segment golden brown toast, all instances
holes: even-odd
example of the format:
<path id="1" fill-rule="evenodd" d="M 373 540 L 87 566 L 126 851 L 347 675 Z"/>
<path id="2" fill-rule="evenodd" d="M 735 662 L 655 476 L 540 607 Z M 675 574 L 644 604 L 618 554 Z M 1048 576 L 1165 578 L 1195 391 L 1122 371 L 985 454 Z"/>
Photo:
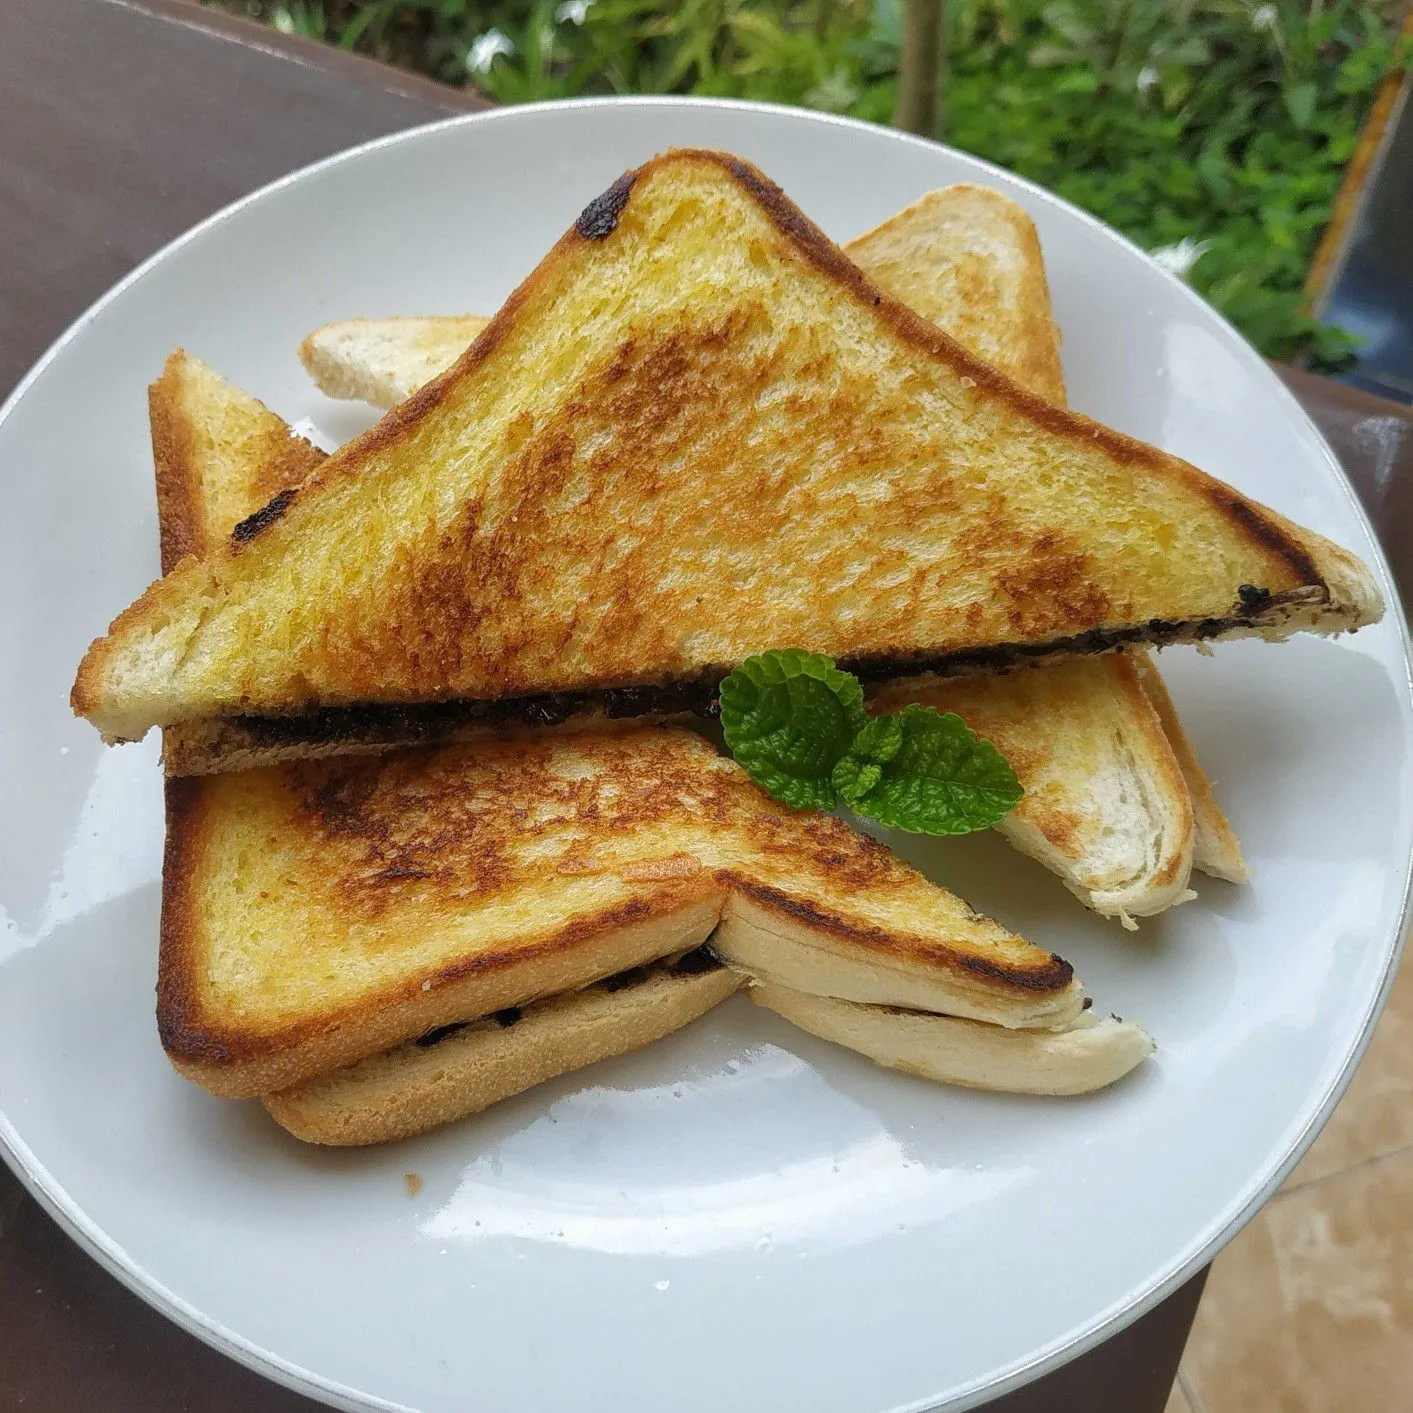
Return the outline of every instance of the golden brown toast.
<path id="1" fill-rule="evenodd" d="M 1051 302 L 1038 235 L 1022 207 L 997 191 L 968 184 L 957 184 L 930 192 L 844 247 L 844 253 L 886 294 L 937 325 L 970 352 L 1050 403 L 1065 404 L 1066 394 L 1060 355 L 1060 333 L 1052 319 Z"/>
<path id="2" fill-rule="evenodd" d="M 737 766 L 692 732 L 661 726 L 607 736 L 597 732 L 279 767 L 170 783 L 158 1013 L 163 1044 L 178 1069 L 213 1092 L 240 1097 L 279 1089 L 448 1025 L 556 995 L 699 944 L 727 914 L 745 932 L 800 927 L 822 967 L 841 959 L 829 991 L 846 999 L 886 1001 L 1019 1027 L 1063 1023 L 1078 1013 L 1083 995 L 1069 965 L 985 919 L 834 816 L 791 812 L 766 798 Z"/>
<path id="3" fill-rule="evenodd" d="M 946 688 L 934 681 L 910 688 L 913 697 L 982 721 L 981 729 L 1023 766 L 1026 797 L 1001 826 L 1008 838 L 1061 876 L 1083 902 L 1106 915 L 1147 916 L 1184 898 L 1194 849 L 1193 821 L 1176 760 L 1132 663 L 1119 656 L 1073 660 L 1027 674 L 969 676 Z M 1034 226 L 1015 202 L 979 187 L 957 186 L 928 194 L 847 248 L 890 294 L 907 294 L 913 308 L 969 342 L 975 340 L 1017 379 L 1036 378 L 1048 397 L 1063 400 L 1057 340 Z M 404 388 L 427 370 L 429 340 L 441 339 L 443 358 L 464 346 L 469 320 L 354 320 L 315 331 L 300 350 L 310 368 L 337 366 L 348 388 L 386 382 Z M 272 751 L 259 736 L 264 723 L 235 721 L 184 724 L 167 732 L 165 756 L 174 773 L 260 764 Z M 1206 815 L 1194 837 L 1228 841 L 1227 855 L 1240 862 L 1240 853 L 1173 715 Z M 376 734 L 360 741 L 337 737 L 300 746 L 287 736 L 285 749 L 311 755 L 380 746 Z M 449 739 L 470 739 L 486 733 L 470 724 L 444 724 Z M 994 302 L 989 318 L 973 307 L 980 297 Z M 219 408 L 206 408 L 205 418 L 219 421 Z M 206 390 L 215 376 L 206 371 L 199 385 Z M 225 475 L 233 474 L 240 462 L 225 462 Z M 180 376 L 174 364 L 164 379 Z"/>
<path id="4" fill-rule="evenodd" d="M 111 739 L 139 738 L 153 724 L 244 712 L 287 713 L 318 706 L 516 699 L 686 685 L 708 696 L 724 671 L 749 653 L 790 643 L 824 652 L 871 676 L 966 670 L 1138 643 L 1354 628 L 1381 614 L 1378 590 L 1357 559 L 1172 457 L 1035 398 L 878 290 L 754 168 L 724 154 L 683 151 L 654 159 L 598 197 L 453 368 L 243 523 L 222 550 L 180 565 L 116 620 L 83 661 L 72 702 Z"/>
<path id="5" fill-rule="evenodd" d="M 223 543 L 234 525 L 277 493 L 302 482 L 326 456 L 255 399 L 239 391 L 208 366 L 179 349 L 170 356 L 159 379 L 149 389 L 149 414 L 156 476 L 161 566 L 164 575 L 186 556 L 204 554 Z"/>
<path id="6" fill-rule="evenodd" d="M 1185 790 L 1154 712 L 1125 659 L 1077 659 L 1007 675 L 983 674 L 943 681 L 927 678 L 883 689 L 881 700 L 894 706 L 909 699 L 956 711 L 1001 748 L 1017 769 L 1026 794 L 1000 828 L 1007 838 L 1060 875 L 1082 900 L 1106 915 L 1145 915 L 1184 897 L 1192 848 L 1192 823 Z M 207 435 L 157 443 L 158 485 L 173 481 L 212 492 L 201 504 L 207 507 L 241 505 L 240 494 L 267 479 L 262 464 L 236 455 L 207 457 L 194 465 L 168 464 L 166 445 L 248 446 L 220 436 L 226 408 L 234 425 L 284 426 L 274 414 L 179 350 L 169 360 L 152 406 L 191 408 Z M 190 722 L 165 729 L 164 754 L 170 764 L 202 724 Z M 186 534 L 200 544 L 220 542 L 225 521 L 213 511 Z M 629 725 L 603 722 L 599 729 Z"/>

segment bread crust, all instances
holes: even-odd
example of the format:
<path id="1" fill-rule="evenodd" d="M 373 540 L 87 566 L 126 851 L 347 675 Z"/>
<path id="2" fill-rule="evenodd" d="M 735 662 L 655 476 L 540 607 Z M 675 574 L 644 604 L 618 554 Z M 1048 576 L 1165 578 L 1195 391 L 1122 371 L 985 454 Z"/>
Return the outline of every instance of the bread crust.
<path id="1" fill-rule="evenodd" d="M 1185 782 L 1191 800 L 1194 826 L 1193 866 L 1212 877 L 1238 884 L 1248 882 L 1250 877 L 1239 840 L 1217 800 L 1212 783 L 1201 766 L 1158 667 L 1147 654 L 1138 654 L 1134 664 L 1140 686 L 1156 712 Z"/>
<path id="2" fill-rule="evenodd" d="M 1036 948 L 1030 965 L 1021 967 L 949 946 L 942 940 L 902 934 L 847 917 L 817 901 L 787 892 L 737 869 L 724 874 L 731 888 L 711 947 L 724 961 L 748 974 L 812 993 L 865 1003 L 895 1005 L 961 1016 L 1010 1028 L 1042 1027 L 1077 1016 L 1083 1005 L 1083 991 L 1067 961 Z"/>

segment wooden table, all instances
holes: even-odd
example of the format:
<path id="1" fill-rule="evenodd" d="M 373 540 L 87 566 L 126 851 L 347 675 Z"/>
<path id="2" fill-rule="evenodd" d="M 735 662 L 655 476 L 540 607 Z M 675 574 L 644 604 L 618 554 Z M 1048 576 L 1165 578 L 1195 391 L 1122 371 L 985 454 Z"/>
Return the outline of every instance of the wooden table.
<path id="1" fill-rule="evenodd" d="M 71 320 L 142 258 L 207 214 L 277 176 L 361 140 L 484 106 L 477 98 L 333 50 L 276 34 L 176 0 L 11 0 L 0 4 L 0 304 L 0 397 Z M 0 1411 L 136 1413 L 293 1413 L 316 1405 L 250 1373 L 171 1325 L 99 1268 L 62 1234 L 5 1168 L 0 1167 Z M 1050 1413 L 1089 1407 L 1111 1413 L 1162 1413 L 1201 1290 L 1205 1272 L 1107 1344 L 1018 1393 L 989 1404 L 994 1413 Z M 1280 370 L 1331 439 L 1385 537 L 1401 584 L 1413 583 L 1413 423 L 1399 407 L 1292 370 Z"/>

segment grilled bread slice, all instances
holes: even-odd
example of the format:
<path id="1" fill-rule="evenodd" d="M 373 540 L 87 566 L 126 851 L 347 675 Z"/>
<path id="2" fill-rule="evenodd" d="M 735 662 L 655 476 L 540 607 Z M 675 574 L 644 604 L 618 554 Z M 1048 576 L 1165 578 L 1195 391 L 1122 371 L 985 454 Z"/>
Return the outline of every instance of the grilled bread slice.
<path id="1" fill-rule="evenodd" d="M 1052 403 L 1066 402 L 1058 328 L 1054 325 L 1038 234 L 1023 208 L 997 191 L 967 183 L 934 190 L 845 247 L 844 252 L 886 293 L 937 324 L 966 348 Z M 1113 857 L 1113 836 L 1103 844 L 1105 883 L 1094 882 L 1087 849 L 1073 835 L 1085 822 L 1106 818 L 1100 802 L 1069 801 L 1062 813 L 1039 820 L 1035 792 L 1011 818 L 1010 827 L 1033 827 L 1037 851 L 1056 851 L 1044 860 L 1064 876 L 1071 870 L 1080 896 L 1093 907 L 1139 915 L 1152 913 L 1181 895 L 1184 879 L 1170 864 L 1188 847 L 1166 788 L 1167 754 L 1154 740 L 1152 714 L 1138 699 L 1140 678 L 1188 787 L 1195 824 L 1193 866 L 1223 879 L 1242 882 L 1247 875 L 1238 840 L 1218 805 L 1155 666 L 1147 658 L 1131 663 L 1116 655 L 1096 660 L 1079 675 L 1082 697 L 1069 703 L 1068 719 L 1084 716 L 1084 701 L 1093 696 L 1106 716 L 1092 767 L 1077 778 L 1080 790 L 1088 778 L 1113 786 L 1116 777 L 1103 768 L 1107 742 L 1114 739 L 1144 798 L 1170 803 L 1154 813 L 1152 839 L 1123 836 L 1140 851 L 1125 861 Z M 476 316 L 428 318 L 354 319 L 323 326 L 304 339 L 298 354 L 321 390 L 331 397 L 358 398 L 385 409 L 406 398 L 462 355 L 487 322 Z M 208 724 L 191 742 L 187 769 L 205 769 L 204 758 L 260 759 L 281 749 L 261 746 L 253 738 L 268 722 L 247 728 L 228 721 Z M 310 742 L 311 751 L 334 748 Z"/>
<path id="2" fill-rule="evenodd" d="M 1133 664 L 1139 683 L 1158 716 L 1189 791 L 1195 826 L 1193 865 L 1211 876 L 1235 883 L 1246 883 L 1250 876 L 1237 836 L 1216 799 L 1212 783 L 1200 765 L 1163 679 L 1150 654 L 1138 653 L 1133 655 Z"/>
<path id="3" fill-rule="evenodd" d="M 547 1080 L 643 1046 L 690 1023 L 741 986 L 741 976 L 718 963 L 705 948 L 699 948 L 673 963 L 662 963 L 614 976 L 587 988 L 469 1024 L 448 1027 L 285 1089 L 261 1096 L 266 1109 L 284 1128 L 305 1141 L 338 1146 L 368 1145 L 402 1138 L 457 1120 Z"/>
<path id="4" fill-rule="evenodd" d="M 737 933 L 791 936 L 831 996 L 950 1013 L 1014 1028 L 1063 1024 L 1082 1009 L 1082 991 L 1068 964 L 1005 931 L 833 816 L 787 811 L 765 797 L 739 768 L 691 731 L 653 727 L 606 735 L 596 732 L 287 766 L 170 782 L 158 1014 L 163 1044 L 179 1070 L 214 1093 L 244 1097 L 282 1088 L 443 1027 L 557 995 L 696 946 L 721 923 L 729 895 L 741 899 L 728 918 Z"/>
<path id="5" fill-rule="evenodd" d="M 983 1015 L 1003 1024 L 979 1026 L 988 1055 L 1016 1035 L 1010 1082 L 1043 1093 L 1055 1088 L 1049 1053 L 1007 1026 L 1082 1024 L 1080 989 L 1066 964 L 1018 941 L 835 820 L 780 810 L 698 739 L 675 729 L 616 738 L 588 731 L 570 739 L 310 764 L 170 783 L 158 1025 L 177 1068 L 221 1094 L 258 1092 L 279 1122 L 309 1142 L 375 1143 L 444 1123 L 548 1078 L 675 1030 L 735 989 L 741 979 L 695 949 L 679 960 L 615 969 L 633 957 L 688 948 L 715 919 L 723 950 L 758 956 L 793 983 L 854 999 Z M 207 437 L 179 435 L 170 445 L 231 447 L 229 457 L 204 457 L 177 479 L 195 490 L 186 500 L 163 499 L 195 541 L 223 533 L 212 508 L 260 481 L 264 466 L 241 461 L 260 439 L 222 436 L 221 399 L 237 404 L 232 426 L 271 427 L 261 406 L 178 354 L 168 363 L 166 407 L 179 434 L 183 369 L 206 395 L 199 422 Z M 1124 1030 L 1107 1037 L 1113 1077 L 1141 1058 Z M 679 811 L 704 843 L 697 856 L 671 846 Z M 952 1071 L 974 1074 L 955 1055 L 968 1049 L 966 1031 L 949 1041 Z M 610 967 L 610 975 L 578 990 L 555 988 Z M 459 931 L 466 950 L 446 962 L 447 936 Z M 609 901 L 608 915 L 582 897 L 565 899 L 569 888 Z M 527 1003 L 485 1009 L 530 991 Z"/>
<path id="6" fill-rule="evenodd" d="M 707 698 L 723 671 L 752 652 L 789 643 L 823 651 L 873 677 L 922 670 L 965 671 L 1137 643 L 1355 628 L 1382 613 L 1377 587 L 1357 558 L 1257 505 L 1177 459 L 1035 398 L 878 290 L 755 168 L 721 153 L 679 151 L 649 161 L 595 200 L 454 367 L 240 525 L 225 548 L 177 567 L 126 611 L 84 657 L 72 701 L 110 739 L 136 739 L 154 724 L 252 711 L 277 714 L 324 706 L 510 699 L 688 685 Z"/>
<path id="7" fill-rule="evenodd" d="M 1060 1029 L 1011 1032 L 954 1017 L 888 1007 L 861 1005 L 761 982 L 750 987 L 750 998 L 810 1033 L 859 1052 L 883 1065 L 935 1081 L 994 1091 L 1031 1094 L 1070 1095 L 1089 1093 L 1115 1082 L 1154 1051 L 1153 1039 L 1140 1027 L 1112 1017 L 1099 1019 L 1088 1012 Z"/>

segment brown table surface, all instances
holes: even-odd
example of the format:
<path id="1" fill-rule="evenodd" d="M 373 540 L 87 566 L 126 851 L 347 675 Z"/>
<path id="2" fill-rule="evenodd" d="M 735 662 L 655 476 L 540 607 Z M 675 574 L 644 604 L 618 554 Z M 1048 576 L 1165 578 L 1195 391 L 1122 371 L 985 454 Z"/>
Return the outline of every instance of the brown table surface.
<path id="1" fill-rule="evenodd" d="M 8 0 L 0 5 L 0 250 L 0 397 L 66 325 L 136 263 L 196 221 L 269 180 L 353 143 L 484 105 L 476 98 L 325 47 L 277 34 L 177 0 Z M 124 1413 L 252 1413 L 315 1408 L 311 1401 L 262 1380 L 168 1323 L 79 1251 L 0 1165 L 0 1410 Z M 1200 1293 L 1203 1272 L 1140 1321 L 1072 1364 L 989 1407 L 996 1413 L 1048 1413 L 1087 1407 L 1120 1413 L 1162 1413 Z M 1413 583 L 1413 421 L 1404 409 L 1295 370 L 1278 369 L 1332 442 L 1383 535 L 1401 584 Z"/>

